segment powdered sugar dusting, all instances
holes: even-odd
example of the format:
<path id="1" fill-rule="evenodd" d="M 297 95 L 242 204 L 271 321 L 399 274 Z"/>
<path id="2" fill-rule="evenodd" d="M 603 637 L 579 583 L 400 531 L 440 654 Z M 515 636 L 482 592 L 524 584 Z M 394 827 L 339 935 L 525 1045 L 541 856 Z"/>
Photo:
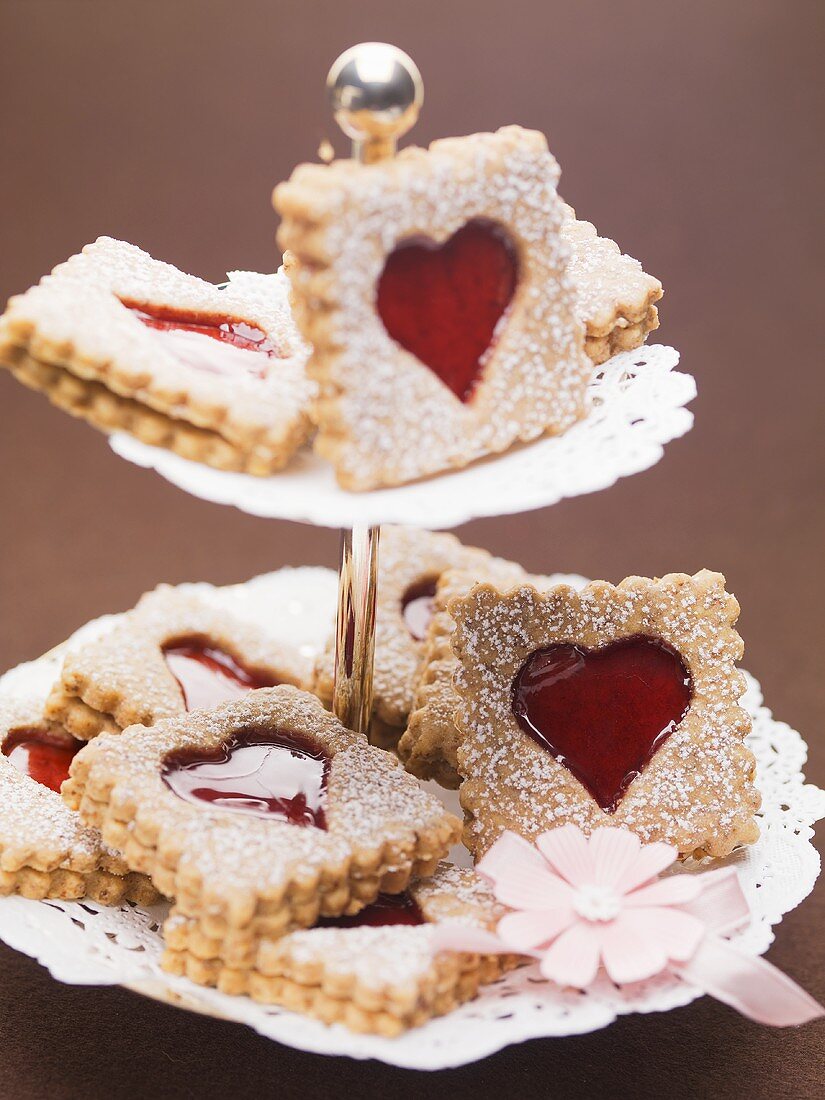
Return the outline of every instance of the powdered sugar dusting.
<path id="1" fill-rule="evenodd" d="M 305 602 L 295 590 L 301 585 L 326 584 L 331 589 L 333 574 L 322 570 L 308 570 L 306 574 L 261 577 L 242 585 L 220 589 L 207 584 L 163 585 L 142 597 L 136 608 L 120 617 L 105 637 L 80 645 L 72 645 L 63 665 L 62 692 L 56 693 L 51 709 L 55 717 L 71 724 L 71 710 L 75 697 L 107 719 L 110 715 L 121 728 L 137 722 L 146 724 L 185 711 L 181 690 L 165 660 L 163 646 L 191 637 L 203 639 L 234 656 L 245 666 L 277 682 L 306 685 L 311 678 L 319 635 L 323 636 L 319 617 L 304 619 Z M 294 631 L 305 640 L 300 646 Z M 78 728 L 78 736 L 90 736 Z"/>
<path id="2" fill-rule="evenodd" d="M 372 1060 L 419 1070 L 436 1070 L 480 1060 L 510 1044 L 541 1036 L 558 1037 L 604 1028 L 620 1015 L 670 1010 L 694 1000 L 700 993 L 672 976 L 621 989 L 601 980 L 584 995 L 560 989 L 542 979 L 536 966 L 522 968 L 486 988 L 476 1000 L 397 1038 L 356 1034 L 343 1027 L 332 1027 L 276 1006 L 257 1004 L 245 997 L 233 997 L 163 972 L 158 964 L 164 947 L 158 928 L 162 912 L 58 900 L 45 904 L 25 897 L 0 898 L 0 939 L 40 961 L 57 980 L 89 985 L 118 982 L 145 989 L 189 1010 L 235 1020 L 272 1040 L 304 1051 Z M 760 687 L 749 675 L 743 704 L 754 719 L 749 744 L 756 756 L 763 803 L 759 816 L 761 831 L 758 842 L 726 861 L 736 867 L 753 915 L 752 924 L 735 938 L 738 946 L 752 956 L 765 951 L 773 940 L 773 926 L 806 898 L 819 874 L 819 858 L 811 842 L 813 821 L 825 814 L 825 792 L 804 781 L 806 746 L 799 734 L 764 707 Z"/>
<path id="3" fill-rule="evenodd" d="M 63 803 L 60 795 L 20 772 L 5 756 L 0 756 L 0 795 L 3 801 L 0 816 L 0 866 L 5 871 L 13 871 L 27 865 L 40 870 L 52 870 L 59 867 L 82 871 L 92 870 L 104 854 L 111 856 L 112 852 L 103 845 L 98 831 L 83 824 L 77 815 Z"/>
<path id="4" fill-rule="evenodd" d="M 411 986 L 433 970 L 432 933 L 428 923 L 450 920 L 476 927 L 491 928 L 505 909 L 496 901 L 488 885 L 474 872 L 441 863 L 432 878 L 419 880 L 411 884 L 410 891 L 428 924 L 417 926 L 358 927 L 345 929 L 319 928 L 292 933 L 275 943 L 265 943 L 260 950 L 260 967 L 267 974 L 290 973 L 310 965 L 322 966 L 324 975 L 346 977 L 367 988 L 391 990 Z"/>
<path id="5" fill-rule="evenodd" d="M 272 944 L 272 954 L 279 954 L 285 972 L 290 973 L 292 967 L 300 967 L 312 963 L 322 963 L 325 974 L 351 978 L 359 984 L 374 989 L 407 987 L 432 969 L 432 930 L 426 926 L 410 927 L 395 926 L 382 928 L 363 927 L 347 930 L 317 929 L 291 934 L 288 943 Z"/>
<path id="6" fill-rule="evenodd" d="M 678 353 L 672 348 L 655 345 L 616 355 L 590 380 L 591 411 L 585 419 L 560 436 L 547 437 L 453 472 L 399 487 L 367 493 L 350 493 L 338 487 L 331 466 L 317 454 L 303 453 L 288 469 L 268 478 L 215 470 L 117 432 L 111 439 L 112 448 L 124 459 L 154 470 L 180 488 L 202 499 L 236 507 L 255 516 L 295 520 L 330 528 L 367 524 L 397 523 L 424 528 L 453 528 L 480 516 L 505 515 L 550 506 L 562 499 L 607 488 L 618 480 L 653 466 L 664 456 L 664 444 L 687 433 L 694 418 L 685 406 L 697 395 L 693 377 L 677 371 Z"/>
<path id="7" fill-rule="evenodd" d="M 575 289 L 577 314 L 586 325 L 588 336 L 605 337 L 618 324 L 643 321 L 653 303 L 661 297 L 662 287 L 660 281 L 645 273 L 639 261 L 622 253 L 618 245 L 608 238 L 600 237 L 592 223 L 576 220 L 571 208 L 566 206 L 560 234 L 571 251 L 568 271 Z"/>

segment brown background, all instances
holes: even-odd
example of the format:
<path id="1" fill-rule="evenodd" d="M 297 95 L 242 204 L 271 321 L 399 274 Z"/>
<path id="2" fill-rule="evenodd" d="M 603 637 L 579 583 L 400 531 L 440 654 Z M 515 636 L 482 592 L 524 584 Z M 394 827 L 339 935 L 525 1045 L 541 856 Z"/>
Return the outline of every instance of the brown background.
<path id="1" fill-rule="evenodd" d="M 537 513 L 469 525 L 463 536 L 542 571 L 567 570 L 610 579 L 706 566 L 724 571 L 742 604 L 747 667 L 761 679 L 770 705 L 810 740 L 810 777 L 825 783 L 822 653 L 823 449 L 823 218 L 823 5 L 813 2 L 537 2 L 295 3 L 0 1 L 0 298 L 22 289 L 100 232 L 124 237 L 193 272 L 218 280 L 227 268 L 272 269 L 277 262 L 269 192 L 331 129 L 321 89 L 326 68 L 339 50 L 364 38 L 388 38 L 414 54 L 425 77 L 427 101 L 417 140 L 518 122 L 545 130 L 563 167 L 563 195 L 666 283 L 660 338 L 677 346 L 699 385 L 695 430 L 670 448 L 659 466 L 608 491 Z M 381 1067 L 303 1055 L 262 1040 L 241 1027 L 198 1019 L 118 990 L 75 989 L 57 984 L 35 963 L 0 946 L 0 1095 L 9 1097 L 411 1096 L 429 1088 L 520 1096 L 657 1096 L 814 1097 L 825 1090 L 822 1024 L 786 1034 L 764 1031 L 708 1000 L 664 1016 L 627 1019 L 594 1036 L 527 1044 L 436 1080 Z M 36 656 L 92 615 L 129 607 L 143 590 L 162 580 L 234 581 L 285 563 L 335 563 L 337 536 L 332 532 L 250 518 L 193 499 L 111 454 L 103 438 L 3 377 L 0 381 L 1 667 Z M 822 886 L 782 924 L 769 957 L 825 1000 Z"/>

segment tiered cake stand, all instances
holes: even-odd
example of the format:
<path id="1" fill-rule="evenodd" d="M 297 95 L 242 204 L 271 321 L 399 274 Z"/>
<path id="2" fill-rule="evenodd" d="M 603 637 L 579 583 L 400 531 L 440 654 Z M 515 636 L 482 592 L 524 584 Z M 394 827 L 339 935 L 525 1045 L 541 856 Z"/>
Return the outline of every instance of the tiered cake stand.
<path id="1" fill-rule="evenodd" d="M 265 479 L 213 470 L 119 434 L 110 440 L 117 455 L 156 472 L 188 493 L 256 515 L 343 529 L 337 604 L 337 648 L 336 671 L 335 712 L 348 727 L 366 732 L 371 711 L 376 574 L 382 523 L 449 529 L 477 517 L 507 515 L 546 507 L 565 498 L 610 487 L 617 479 L 648 469 L 662 457 L 664 445 L 689 431 L 693 417 L 686 407 L 696 394 L 693 378 L 675 370 L 679 357 L 671 347 L 649 346 L 618 355 L 593 372 L 590 415 L 562 436 L 543 439 L 461 470 L 402 487 L 362 493 L 341 491 L 330 467 L 309 453 L 284 472 Z M 39 902 L 0 898 L 0 938 L 42 961 L 59 980 L 83 984 L 118 983 L 184 1008 L 249 1024 L 261 1033 L 304 1050 L 381 1060 L 401 1066 L 432 1070 L 477 1060 L 510 1043 L 538 1036 L 558 1036 L 597 1029 L 625 1012 L 665 1010 L 691 1001 L 700 993 L 669 975 L 619 991 L 608 981 L 581 994 L 551 988 L 530 967 L 514 972 L 482 993 L 479 999 L 396 1040 L 358 1035 L 242 998 L 233 998 L 165 974 L 159 969 L 161 913 L 107 909 L 83 902 Z M 809 825 L 825 812 L 825 793 L 803 785 L 804 741 L 762 708 L 758 685 L 751 678 L 745 704 L 754 719 L 753 749 L 757 757 L 763 800 L 762 839 L 747 854 L 735 857 L 755 918 L 741 940 L 747 951 L 763 952 L 772 940 L 771 926 L 810 892 L 819 868 Z M 399 51 L 370 44 L 344 53 L 330 72 L 330 88 L 337 120 L 354 140 L 354 154 L 367 162 L 394 153 L 396 138 L 413 124 L 422 98 L 420 78 L 414 64 Z M 298 569 L 259 579 L 269 585 L 271 619 L 317 624 L 318 645 L 332 612 L 331 576 L 324 571 Z M 6 674 L 1 689 L 55 675 L 60 653 Z"/>
<path id="2" fill-rule="evenodd" d="M 365 493 L 344 492 L 337 486 L 331 466 L 314 456 L 304 455 L 286 472 L 267 479 L 216 471 L 121 435 L 114 435 L 111 446 L 123 457 L 153 469 L 188 492 L 213 502 L 232 504 L 252 514 L 342 528 L 336 643 L 334 711 L 348 728 L 367 733 L 371 714 L 377 568 L 381 524 L 394 523 L 433 528 L 452 527 L 476 517 L 509 514 L 546 506 L 566 497 L 609 486 L 619 477 L 647 468 L 661 457 L 663 444 L 689 430 L 693 419 L 684 407 L 696 394 L 692 378 L 672 371 L 679 359 L 672 348 L 651 347 L 617 357 L 593 378 L 591 416 L 560 438 L 542 440 L 454 473 L 445 474 L 403 487 Z M 352 156 L 367 164 L 394 156 L 398 139 L 415 124 L 423 99 L 423 83 L 415 63 L 402 51 L 382 43 L 364 43 L 341 54 L 329 72 L 327 86 L 335 119 L 352 141 Z"/>
<path id="3" fill-rule="evenodd" d="M 647 468 L 661 457 L 663 444 L 689 430 L 693 419 L 684 407 L 696 394 L 691 377 L 672 371 L 679 359 L 672 348 L 652 347 L 618 356 L 593 378 L 591 416 L 559 438 L 544 439 L 454 473 L 444 474 L 408 486 L 364 493 L 349 493 L 338 488 L 331 467 L 315 456 L 302 456 L 287 472 L 265 479 L 213 470 L 122 435 L 114 435 L 111 446 L 123 457 L 155 470 L 186 491 L 213 502 L 234 505 L 252 514 L 342 528 L 337 621 L 334 711 L 348 728 L 367 733 L 371 714 L 377 568 L 381 524 L 393 523 L 434 528 L 453 527 L 476 517 L 510 514 L 546 506 L 566 497 L 609 486 L 619 477 Z M 398 139 L 415 124 L 423 99 L 423 83 L 415 63 L 402 51 L 382 43 L 364 43 L 341 54 L 329 72 L 327 86 L 335 119 L 352 141 L 352 156 L 367 164 L 394 156 Z"/>

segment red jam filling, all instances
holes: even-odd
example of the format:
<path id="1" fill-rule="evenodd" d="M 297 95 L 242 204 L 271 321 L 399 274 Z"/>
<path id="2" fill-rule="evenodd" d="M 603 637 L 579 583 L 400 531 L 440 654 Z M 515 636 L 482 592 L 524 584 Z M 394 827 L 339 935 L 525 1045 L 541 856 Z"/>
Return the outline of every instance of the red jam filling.
<path id="1" fill-rule="evenodd" d="M 184 640 L 165 647 L 164 654 L 168 667 L 180 686 L 187 711 L 213 708 L 221 703 L 241 696 L 254 689 L 273 686 L 275 681 L 245 668 L 226 652 L 195 640 Z"/>
<path id="2" fill-rule="evenodd" d="M 518 261 L 515 246 L 503 228 L 484 219 L 468 222 L 441 246 L 426 237 L 402 241 L 388 257 L 377 287 L 377 311 L 390 337 L 430 368 L 463 403 L 470 400 L 481 375 L 498 327 L 513 298 L 518 280 Z"/>
<path id="3" fill-rule="evenodd" d="M 207 802 L 221 809 L 263 817 L 274 815 L 294 825 L 326 829 L 325 807 L 329 759 L 321 750 L 297 734 L 280 731 L 246 730 L 234 735 L 219 748 L 209 751 L 184 749 L 166 756 L 162 772 L 165 783 L 178 796 L 190 802 Z"/>
<path id="4" fill-rule="evenodd" d="M 425 580 L 410 587 L 404 595 L 402 602 L 402 616 L 409 632 L 413 639 L 417 641 L 422 641 L 426 638 L 429 625 L 432 619 L 434 607 L 434 599 L 436 591 L 436 580 Z"/>
<path id="5" fill-rule="evenodd" d="M 2 747 L 3 752 L 17 769 L 42 785 L 59 793 L 63 781 L 68 778 L 70 765 L 75 755 L 83 746 L 82 742 L 45 731 L 34 729 L 15 730 L 7 736 Z"/>
<path id="6" fill-rule="evenodd" d="M 683 719 L 692 698 L 692 681 L 679 653 L 658 639 L 637 635 L 594 650 L 571 644 L 559 644 L 535 651 L 523 665 L 513 683 L 512 710 L 520 727 L 561 763 L 581 782 L 605 812 L 614 813 L 628 788 Z"/>
<path id="7" fill-rule="evenodd" d="M 213 373 L 228 374 L 245 372 L 262 378 L 266 372 L 266 359 L 279 357 L 279 349 L 263 330 L 242 320 L 181 311 L 170 308 L 124 301 L 124 305 L 146 326 L 164 335 L 172 352 L 187 365 Z"/>
<path id="8" fill-rule="evenodd" d="M 425 923 L 421 910 L 413 898 L 407 892 L 399 894 L 379 894 L 377 900 L 353 916 L 343 916 L 332 918 L 322 918 L 318 923 L 318 927 L 352 928 L 365 926 L 376 927 L 399 925 L 417 926 Z"/>

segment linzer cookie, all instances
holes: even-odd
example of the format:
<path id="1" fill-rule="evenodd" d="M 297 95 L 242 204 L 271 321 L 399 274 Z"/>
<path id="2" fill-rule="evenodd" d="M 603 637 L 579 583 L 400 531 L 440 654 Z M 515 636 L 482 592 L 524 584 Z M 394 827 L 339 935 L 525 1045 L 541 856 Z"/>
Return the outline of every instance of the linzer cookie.
<path id="1" fill-rule="evenodd" d="M 174 910 L 163 928 L 167 946 L 163 961 L 164 969 L 231 994 L 248 994 L 261 1003 L 278 1004 L 317 1018 L 328 1024 L 341 1023 L 355 1031 L 393 1036 L 447 1012 L 475 996 L 480 985 L 496 978 L 513 963 L 509 958 L 435 952 L 432 943 L 432 926 L 448 921 L 490 931 L 505 911 L 482 878 L 472 871 L 441 864 L 431 879 L 415 880 L 404 894 L 383 895 L 355 916 L 325 920 L 314 928 L 259 943 L 245 965 L 230 965 L 220 954 L 214 941 L 203 935 L 197 923 Z"/>
<path id="2" fill-rule="evenodd" d="M 307 372 L 319 383 L 316 449 L 334 464 L 340 485 L 353 491 L 403 483 L 506 450 L 514 443 L 564 431 L 585 414 L 591 372 L 561 231 L 565 209 L 555 190 L 560 170 L 541 134 L 510 126 L 495 133 L 437 141 L 426 150 L 409 147 L 392 160 L 366 165 L 345 159 L 326 165 L 302 165 L 275 191 L 274 202 L 283 219 L 278 242 L 291 253 L 286 269 L 292 281 L 296 321 L 312 348 Z"/>
<path id="3" fill-rule="evenodd" d="M 739 704 L 745 681 L 735 666 L 744 646 L 734 627 L 740 608 L 721 575 L 703 570 L 694 576 L 673 574 L 654 580 L 632 576 L 616 586 L 597 580 L 578 592 L 562 584 L 543 593 L 524 585 L 504 595 L 486 584 L 448 605 L 456 624 L 451 643 L 460 663 L 455 685 L 462 700 L 455 718 L 461 740 L 456 759 L 462 782 L 460 797 L 466 816 L 464 840 L 475 856 L 481 856 L 506 829 L 531 839 L 554 826 L 570 822 L 589 832 L 600 825 L 626 826 L 647 842 L 661 839 L 683 853 L 720 857 L 759 837 L 754 815 L 760 800 L 754 785 L 754 757 L 744 743 L 751 721 Z"/>
<path id="4" fill-rule="evenodd" d="M 281 468 L 311 434 L 308 406 L 314 388 L 303 373 L 306 350 L 291 320 L 285 276 L 234 272 L 225 290 L 156 260 L 130 244 L 102 236 L 24 294 L 12 298 L 0 322 L 0 361 L 23 383 L 46 394 L 53 404 L 107 432 L 124 430 L 149 443 L 216 467 L 265 475 Z"/>
<path id="5" fill-rule="evenodd" d="M 122 850 L 129 866 L 150 876 L 159 888 L 175 898 L 180 913 L 198 920 L 205 934 L 220 943 L 222 952 L 242 952 L 262 936 L 278 936 L 323 917 L 355 913 L 382 893 L 405 890 L 412 875 L 429 875 L 457 837 L 460 824 L 402 768 L 397 759 L 344 728 L 314 696 L 289 686 L 258 690 L 210 712 L 202 711 L 95 739 L 74 760 L 62 794 L 87 822 L 100 828 L 105 839 Z"/>
<path id="6" fill-rule="evenodd" d="M 481 570 L 467 571 L 452 568 L 441 575 L 434 595 L 432 619 L 424 648 L 421 666 L 408 724 L 397 745 L 397 752 L 408 771 L 425 780 L 433 779 L 446 788 L 455 789 L 460 786 L 456 755 L 459 739 L 454 719 L 459 700 L 454 688 L 453 681 L 458 664 L 451 647 L 451 637 L 454 625 L 448 606 L 451 599 L 464 595 L 479 581 L 494 584 L 505 590 L 527 580 L 537 584 L 535 577 L 530 579 L 520 564 L 490 557 Z"/>
<path id="7" fill-rule="evenodd" d="M 98 830 L 86 824 L 60 799 L 60 786 L 68 774 L 70 763 L 81 744 L 44 718 L 42 700 L 36 692 L 1 692 L 0 697 L 0 895 L 17 894 L 30 898 L 91 899 L 102 904 L 115 905 L 127 900 L 148 905 L 158 900 L 157 892 L 143 875 L 131 873 L 121 856 L 103 843 Z"/>
<path id="8" fill-rule="evenodd" d="M 381 531 L 376 603 L 376 635 L 374 669 L 374 708 L 370 739 L 383 747 L 394 747 L 403 730 L 412 704 L 431 616 L 437 582 L 446 569 L 459 568 L 467 570 L 474 580 L 486 579 L 485 567 L 492 558 L 485 550 L 463 546 L 453 535 L 388 526 Z M 333 634 L 316 670 L 314 690 L 329 706 L 332 702 L 334 683 L 335 639 Z"/>
<path id="9" fill-rule="evenodd" d="M 60 681 L 53 687 L 46 713 L 76 737 L 87 741 L 101 732 L 115 732 L 134 724 L 152 725 L 158 720 L 198 709 L 208 709 L 255 688 L 283 683 L 304 686 L 312 673 L 305 657 L 267 636 L 260 628 L 211 604 L 195 590 L 162 585 L 143 596 L 133 611 L 122 616 L 112 630 L 67 652 Z"/>
<path id="10" fill-rule="evenodd" d="M 599 236 L 592 223 L 577 220 L 571 207 L 566 207 L 560 235 L 570 250 L 568 273 L 574 285 L 576 297 L 576 314 L 586 327 L 586 351 L 595 364 L 601 364 L 615 354 L 638 347 L 659 324 L 656 302 L 662 297 L 662 285 L 657 279 L 645 273 L 638 261 L 624 254 L 614 241 Z"/>

